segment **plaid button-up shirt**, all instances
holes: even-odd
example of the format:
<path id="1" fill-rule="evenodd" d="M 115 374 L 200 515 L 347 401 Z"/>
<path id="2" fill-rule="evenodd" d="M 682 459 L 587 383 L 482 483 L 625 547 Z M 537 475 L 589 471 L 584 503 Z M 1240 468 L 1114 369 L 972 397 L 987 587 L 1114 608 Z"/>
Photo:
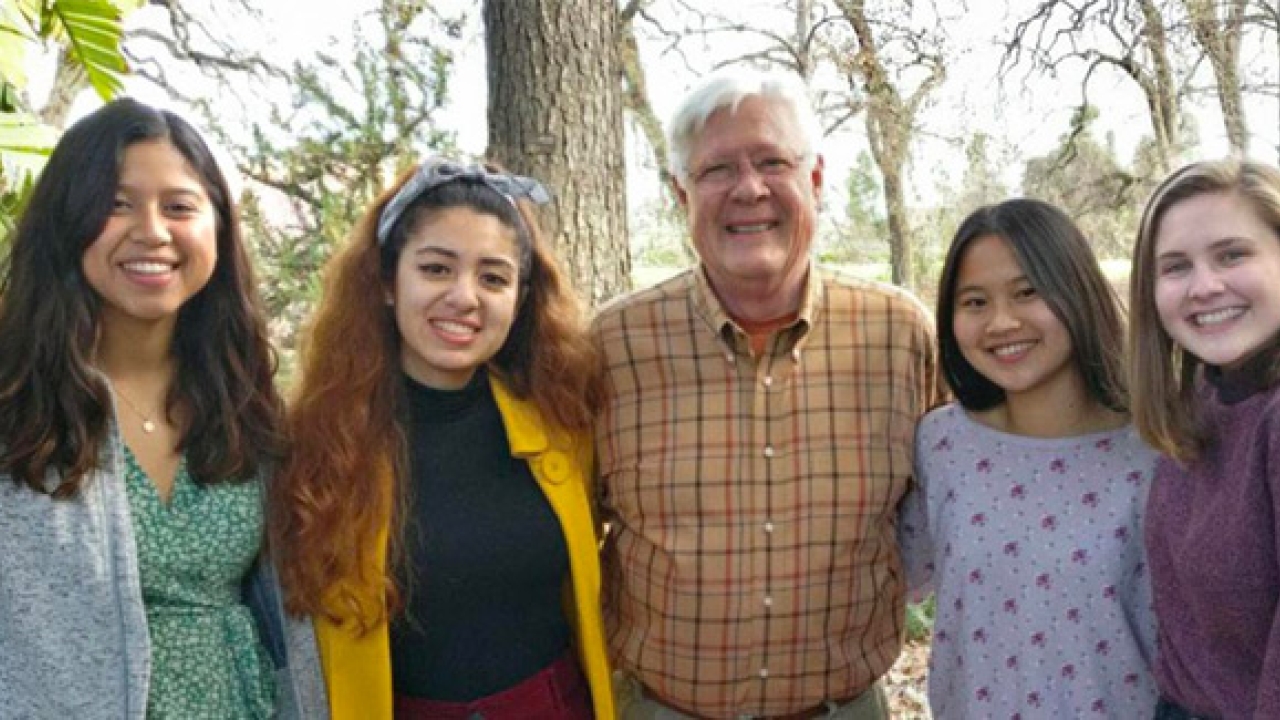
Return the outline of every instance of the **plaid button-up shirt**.
<path id="1" fill-rule="evenodd" d="M 609 398 L 596 432 L 602 510 L 611 527 L 604 552 L 606 625 L 614 661 L 662 700 L 707 717 L 788 714 L 865 691 L 893 664 L 900 650 L 904 618 L 904 581 L 895 535 L 895 510 L 911 479 L 913 425 L 940 397 L 931 318 L 918 301 L 894 287 L 842 277 L 814 265 L 798 320 L 773 335 L 760 357 L 751 357 L 748 338 L 724 313 L 701 270 L 695 269 L 604 308 L 594 324 L 595 337 L 605 357 Z"/>

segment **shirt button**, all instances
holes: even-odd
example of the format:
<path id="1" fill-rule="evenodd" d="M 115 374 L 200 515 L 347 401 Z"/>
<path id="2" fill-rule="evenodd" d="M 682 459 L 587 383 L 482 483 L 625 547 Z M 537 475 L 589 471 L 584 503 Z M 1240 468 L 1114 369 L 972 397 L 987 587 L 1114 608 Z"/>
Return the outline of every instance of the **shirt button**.
<path id="1" fill-rule="evenodd" d="M 771 596 L 767 595 L 763 598 L 763 603 L 766 608 L 771 608 L 773 604 L 773 600 Z"/>
<path id="2" fill-rule="evenodd" d="M 759 671 L 759 675 L 761 679 L 767 679 L 769 676 L 769 672 L 768 668 L 761 668 Z"/>
<path id="3" fill-rule="evenodd" d="M 763 451 L 763 455 L 767 458 L 771 458 L 774 457 L 775 452 L 772 446 L 766 446 Z"/>
<path id="4" fill-rule="evenodd" d="M 765 533 L 772 533 L 774 529 L 774 526 L 772 522 L 765 522 L 763 525 L 763 529 Z"/>
<path id="5" fill-rule="evenodd" d="M 725 353 L 725 360 L 731 364 L 735 362 L 734 354 L 730 353 Z"/>
<path id="6" fill-rule="evenodd" d="M 773 383 L 773 379 L 770 375 L 763 378 L 762 383 L 765 387 L 771 387 Z"/>
<path id="7" fill-rule="evenodd" d="M 791 355 L 794 362 L 799 363 L 801 359 L 801 352 L 797 349 L 792 351 Z"/>

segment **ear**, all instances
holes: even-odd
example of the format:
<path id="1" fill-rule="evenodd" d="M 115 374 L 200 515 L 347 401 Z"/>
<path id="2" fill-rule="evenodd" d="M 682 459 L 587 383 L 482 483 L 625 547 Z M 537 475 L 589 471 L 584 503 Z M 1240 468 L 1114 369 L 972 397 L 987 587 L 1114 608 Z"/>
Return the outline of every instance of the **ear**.
<path id="1" fill-rule="evenodd" d="M 813 193 L 816 200 L 821 200 L 824 175 L 824 157 L 820 154 L 816 154 L 813 166 L 810 172 L 810 179 L 812 183 Z"/>
<path id="2" fill-rule="evenodd" d="M 671 188 L 681 208 L 687 210 L 688 206 L 688 195 L 687 190 L 683 187 L 679 178 L 676 174 L 671 174 L 670 179 Z"/>

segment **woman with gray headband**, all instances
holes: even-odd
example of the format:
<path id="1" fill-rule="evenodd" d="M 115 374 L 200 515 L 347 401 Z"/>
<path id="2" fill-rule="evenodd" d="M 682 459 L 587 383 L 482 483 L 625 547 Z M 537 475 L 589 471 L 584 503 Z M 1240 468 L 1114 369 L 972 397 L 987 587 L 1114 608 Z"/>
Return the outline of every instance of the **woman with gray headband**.
<path id="1" fill-rule="evenodd" d="M 304 351 L 301 378 L 290 417 L 295 449 L 277 484 L 273 541 L 282 558 L 282 578 L 290 610 L 315 616 L 333 718 L 562 718 L 568 720 L 614 717 L 599 605 L 597 542 L 589 501 L 592 420 L 599 392 L 596 357 L 583 332 L 581 313 L 535 223 L 532 206 L 550 199 L 538 181 L 506 173 L 490 165 L 465 165 L 437 158 L 422 163 L 375 203 L 327 268 L 326 288 Z"/>

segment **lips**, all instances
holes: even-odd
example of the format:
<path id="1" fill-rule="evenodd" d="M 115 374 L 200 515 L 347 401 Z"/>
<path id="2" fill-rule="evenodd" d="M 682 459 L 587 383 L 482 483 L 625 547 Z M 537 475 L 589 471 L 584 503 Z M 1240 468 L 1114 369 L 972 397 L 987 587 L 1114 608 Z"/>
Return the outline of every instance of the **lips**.
<path id="1" fill-rule="evenodd" d="M 479 333 L 479 327 L 473 324 L 452 320 L 436 319 L 431 321 L 431 325 L 442 332 L 449 335 L 469 338 Z"/>
<path id="2" fill-rule="evenodd" d="M 730 234 L 751 234 L 765 232 L 778 226 L 779 223 L 775 221 L 766 221 L 755 223 L 738 223 L 730 224 L 725 227 Z"/>
<path id="3" fill-rule="evenodd" d="M 127 261 L 120 264 L 121 268 L 127 272 L 132 274 L 146 276 L 157 276 L 166 274 L 173 271 L 176 267 L 176 263 L 164 261 L 138 260 L 136 261 Z"/>
<path id="4" fill-rule="evenodd" d="M 1246 308 L 1239 306 L 1235 306 L 1203 313 L 1197 313 L 1190 316 L 1190 323 L 1198 327 L 1212 327 L 1234 319 L 1244 314 Z"/>
<path id="5" fill-rule="evenodd" d="M 1022 341 L 1020 342 L 1010 343 L 992 347 L 989 351 L 1000 359 L 1010 359 L 1018 357 L 1024 354 L 1036 344 L 1032 341 Z"/>

